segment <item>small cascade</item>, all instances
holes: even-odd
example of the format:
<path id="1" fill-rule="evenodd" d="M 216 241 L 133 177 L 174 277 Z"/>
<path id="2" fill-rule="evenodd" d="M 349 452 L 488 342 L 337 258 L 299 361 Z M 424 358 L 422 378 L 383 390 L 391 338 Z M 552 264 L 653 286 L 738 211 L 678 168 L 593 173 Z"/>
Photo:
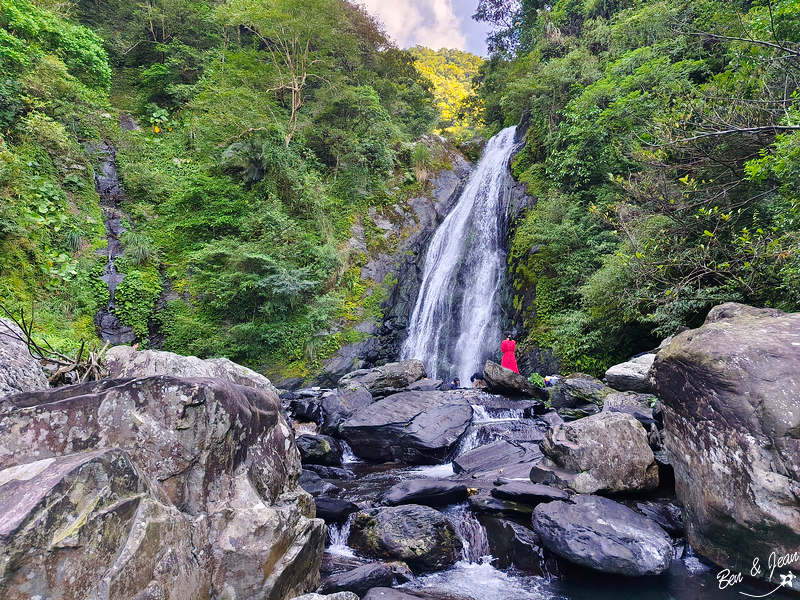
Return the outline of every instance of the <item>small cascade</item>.
<path id="1" fill-rule="evenodd" d="M 364 462 L 356 456 L 353 452 L 351 447 L 347 443 L 344 439 L 338 441 L 341 446 L 343 455 L 342 460 L 342 464 L 352 464 Z"/>
<path id="2" fill-rule="evenodd" d="M 499 347 L 501 339 L 499 293 L 505 265 L 504 235 L 512 180 L 507 164 L 515 149 L 515 126 L 500 132 L 488 142 L 482 159 L 468 181 L 456 205 L 436 231 L 427 250 L 420 292 L 410 320 L 409 335 L 401 350 L 401 359 L 420 359 L 425 363 L 429 377 L 435 379 L 448 379 L 455 377 L 466 382 Z"/>
<path id="3" fill-rule="evenodd" d="M 467 503 L 447 507 L 443 512 L 448 519 L 452 522 L 463 545 L 462 550 L 462 557 L 465 561 L 475 563 L 485 561 L 491 562 L 491 554 L 485 528 L 477 519 Z"/>
<path id="4" fill-rule="evenodd" d="M 334 524 L 328 525 L 328 539 L 329 545 L 326 549 L 327 552 L 334 555 L 351 557 L 355 556 L 354 551 L 346 544 L 350 534 L 351 525 L 355 519 L 356 514 L 352 514 L 344 524 L 340 527 Z"/>
<path id="5" fill-rule="evenodd" d="M 115 306 L 115 291 L 125 277 L 117 269 L 115 262 L 117 258 L 123 254 L 123 248 L 119 238 L 125 230 L 122 225 L 122 213 L 120 207 L 123 198 L 123 194 L 116 168 L 116 148 L 102 141 L 99 145 L 88 147 L 89 151 L 102 157 L 99 169 L 95 170 L 95 187 L 100 199 L 100 205 L 104 217 L 107 234 L 107 261 L 104 273 L 100 278 L 109 288 L 109 300 L 107 306 L 99 311 L 95 317 L 95 324 L 98 328 L 101 339 L 115 345 L 130 343 L 136 340 L 136 336 L 131 327 L 123 325 L 114 313 Z"/>
<path id="6" fill-rule="evenodd" d="M 472 405 L 473 411 L 473 423 L 479 424 L 484 423 L 495 423 L 518 420 L 524 418 L 525 414 L 524 410 L 511 408 L 491 411 L 484 406 L 478 405 Z"/>

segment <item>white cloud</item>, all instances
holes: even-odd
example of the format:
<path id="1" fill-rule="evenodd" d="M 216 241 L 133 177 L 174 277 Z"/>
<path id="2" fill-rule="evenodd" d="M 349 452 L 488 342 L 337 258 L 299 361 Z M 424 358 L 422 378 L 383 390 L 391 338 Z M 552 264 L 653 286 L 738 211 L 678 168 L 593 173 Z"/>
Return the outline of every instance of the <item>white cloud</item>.
<path id="1" fill-rule="evenodd" d="M 363 0 L 364 4 L 385 23 L 389 35 L 396 40 L 399 46 L 404 48 L 416 45 L 423 45 L 433 49 L 452 48 L 466 49 L 466 37 L 461 31 L 461 21 L 455 14 L 452 0 Z"/>

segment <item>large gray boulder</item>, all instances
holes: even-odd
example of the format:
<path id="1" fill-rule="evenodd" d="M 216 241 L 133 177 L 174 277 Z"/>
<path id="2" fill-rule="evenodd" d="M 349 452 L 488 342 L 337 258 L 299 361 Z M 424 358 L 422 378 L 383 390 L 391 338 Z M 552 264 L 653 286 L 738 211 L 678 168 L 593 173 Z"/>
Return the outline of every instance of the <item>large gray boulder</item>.
<path id="1" fill-rule="evenodd" d="M 466 500 L 468 495 L 467 485 L 461 483 L 443 479 L 431 479 L 426 478 L 403 481 L 393 486 L 383 495 L 382 503 L 392 506 L 404 504 L 419 504 L 429 506 L 439 506 L 458 503 Z"/>
<path id="2" fill-rule="evenodd" d="M 577 564 L 599 571 L 629 576 L 655 575 L 667 570 L 674 554 L 669 536 L 656 524 L 645 517 L 612 500 L 596 496 L 580 495 L 575 497 L 573 503 L 559 501 L 537 505 L 533 515 L 533 527 L 544 546 L 557 555 Z"/>
<path id="3" fill-rule="evenodd" d="M 580 408 L 588 405 L 592 405 L 602 408 L 606 397 L 618 392 L 592 376 L 580 373 L 576 373 L 558 380 L 556 384 L 548 389 L 552 407 L 560 410 Z"/>
<path id="4" fill-rule="evenodd" d="M 471 422 L 472 407 L 462 394 L 441 392 L 405 392 L 390 396 L 358 411 L 340 426 L 340 433 L 358 457 L 376 460 L 401 460 L 414 464 L 439 464 L 454 447 Z"/>
<path id="5" fill-rule="evenodd" d="M 179 379 L 171 376 L 129 380 L 110 380 L 6 397 L 0 416 L 0 470 L 0 561 L 0 596 L 13 598 L 30 596 L 98 599 L 241 597 L 276 600 L 292 597 L 316 587 L 324 542 L 324 521 L 315 518 L 312 498 L 297 486 L 301 460 L 277 397 L 268 390 L 231 384 L 217 379 Z"/>
<path id="6" fill-rule="evenodd" d="M 537 442 L 512 441 L 500 440 L 495 442 L 481 446 L 458 456 L 453 462 L 454 471 L 461 477 L 467 477 L 491 482 L 500 477 L 511 478 L 529 477 L 531 463 L 539 460 L 543 457 Z"/>
<path id="7" fill-rule="evenodd" d="M 377 508 L 358 513 L 352 525 L 348 544 L 367 557 L 382 559 L 400 560 L 405 562 L 415 571 L 434 571 L 446 569 L 461 558 L 462 543 L 452 523 L 441 513 L 430 507 L 411 504 L 401 506 Z"/>
<path id="8" fill-rule="evenodd" d="M 676 492 L 684 508 L 684 523 L 690 543 L 697 551 L 722 567 L 748 574 L 757 558 L 762 568 L 762 575 L 769 575 L 768 558 L 796 552 L 800 546 L 800 359 L 800 313 L 787 314 L 771 309 L 760 309 L 729 303 L 713 308 L 702 327 L 679 334 L 657 357 L 652 372 L 663 407 L 666 448 L 675 471 Z M 787 572 L 777 567 L 773 581 L 780 583 L 778 576 Z"/>
<path id="9" fill-rule="evenodd" d="M 604 378 L 608 385 L 617 390 L 624 391 L 646 392 L 650 390 L 650 384 L 648 374 L 651 367 L 655 359 L 655 354 L 648 353 L 630 359 L 627 361 L 610 367 L 605 373 Z"/>
<path id="10" fill-rule="evenodd" d="M 24 335 L 21 329 L 10 319 L 0 318 L 0 398 L 17 393 L 49 388 L 49 381 L 40 363 L 32 357 L 24 340 Z"/>
<path id="11" fill-rule="evenodd" d="M 109 349 L 103 357 L 110 378 L 142 378 L 163 375 L 187 378 L 203 377 L 220 379 L 235 384 L 268 390 L 277 395 L 277 391 L 268 378 L 250 369 L 224 358 L 200 359 L 193 356 L 182 356 L 171 352 L 150 350 L 139 351 L 129 346 L 116 346 Z"/>
<path id="12" fill-rule="evenodd" d="M 338 385 L 340 392 L 345 396 L 349 390 L 355 390 L 359 384 L 364 386 L 371 394 L 376 399 L 385 397 L 400 392 L 413 383 L 426 377 L 425 364 L 418 360 L 407 360 L 401 362 L 391 363 L 371 369 L 364 369 L 351 372 L 341 378 Z"/>
<path id="13" fill-rule="evenodd" d="M 549 429 L 541 446 L 545 457 L 531 468 L 530 479 L 535 482 L 568 487 L 579 493 L 586 494 L 598 492 L 609 493 L 644 491 L 655 489 L 659 484 L 658 469 L 644 428 L 634 416 L 626 413 L 605 412 L 576 421 L 555 426 Z"/>
<path id="14" fill-rule="evenodd" d="M 492 361 L 486 361 L 483 372 L 487 387 L 487 391 L 499 394 L 506 394 L 536 398 L 542 400 L 548 400 L 549 396 L 545 390 L 533 385 L 523 376 Z"/>

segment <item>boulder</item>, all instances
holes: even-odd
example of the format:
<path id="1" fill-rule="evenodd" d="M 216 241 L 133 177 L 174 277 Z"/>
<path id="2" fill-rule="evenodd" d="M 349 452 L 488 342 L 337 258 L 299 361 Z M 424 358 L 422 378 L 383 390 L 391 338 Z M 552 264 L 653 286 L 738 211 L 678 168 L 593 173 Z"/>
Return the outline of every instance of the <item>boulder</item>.
<path id="1" fill-rule="evenodd" d="M 383 496 L 382 503 L 391 506 L 406 504 L 419 504 L 429 506 L 439 506 L 464 502 L 467 498 L 467 486 L 462 483 L 441 479 L 416 479 L 401 482 L 389 489 Z"/>
<path id="2" fill-rule="evenodd" d="M 45 389 L 49 388 L 48 379 L 40 363 L 34 359 L 30 353 L 22 331 L 12 320 L 5 318 L 0 318 L 0 398 L 17 393 Z"/>
<path id="3" fill-rule="evenodd" d="M 605 372 L 604 379 L 611 387 L 617 390 L 624 391 L 647 392 L 650 388 L 648 373 L 655 359 L 655 354 L 647 353 L 636 357 L 632 358 L 625 362 L 612 366 Z"/>
<path id="4" fill-rule="evenodd" d="M 346 592 L 339 592 L 325 595 L 316 593 L 302 595 L 292 599 L 293 600 L 359 600 L 359 596 L 355 593 L 344 591 Z"/>
<path id="5" fill-rule="evenodd" d="M 138 593 L 159 593 L 162 598 L 189 600 L 204 587 L 204 575 L 198 562 L 192 554 L 191 523 L 175 506 L 161 502 L 151 488 L 151 483 L 139 472 L 128 454 L 118 449 L 88 451 L 26 463 L 0 471 L 0 545 L 4 567 L 0 580 L 0 591 L 4 598 L 31 597 L 91 598 L 104 587 L 109 598 L 133 598 Z M 119 553 L 129 544 L 129 553 Z M 70 573 L 69 583 L 65 581 L 64 573 Z"/>
<path id="6" fill-rule="evenodd" d="M 483 369 L 484 379 L 487 385 L 487 391 L 494 393 L 529 397 L 544 400 L 549 400 L 547 392 L 543 389 L 533 385 L 523 376 L 492 361 L 487 361 Z"/>
<path id="7" fill-rule="evenodd" d="M 362 597 L 371 589 L 377 587 L 391 587 L 394 582 L 394 575 L 390 566 L 380 563 L 369 563 L 346 572 L 333 575 L 322 580 L 317 591 L 323 594 L 327 594 L 344 591 L 350 591 Z"/>
<path id="8" fill-rule="evenodd" d="M 544 553 L 541 542 L 535 532 L 513 521 L 489 516 L 483 516 L 481 521 L 485 528 L 490 551 L 495 560 L 491 563 L 497 568 L 506 569 L 513 566 L 529 575 L 546 576 Z"/>
<path id="9" fill-rule="evenodd" d="M 522 482 L 512 481 L 491 489 L 491 495 L 496 498 L 529 504 L 536 505 L 543 502 L 550 502 L 556 500 L 565 500 L 569 499 L 569 494 L 563 490 L 554 487 L 526 482 Z"/>
<path id="10" fill-rule="evenodd" d="M 664 501 L 659 502 L 655 501 L 636 502 L 636 510 L 656 523 L 669 534 L 674 537 L 681 537 L 686 533 L 683 526 L 681 510 L 675 504 Z"/>
<path id="11" fill-rule="evenodd" d="M 314 471 L 303 469 L 298 480 L 298 485 L 309 494 L 315 498 L 322 495 L 331 496 L 339 494 L 340 488 L 330 483 L 325 481 Z"/>
<path id="12" fill-rule="evenodd" d="M 461 558 L 462 543 L 452 523 L 441 513 L 429 507 L 417 505 L 402 505 L 404 506 L 376 508 L 358 513 L 352 525 L 348 544 L 364 555 L 373 558 L 399 560 L 406 562 L 414 571 L 433 571 L 442 570 L 452 565 Z"/>
<path id="13" fill-rule="evenodd" d="M 315 435 L 303 434 L 296 437 L 296 442 L 301 455 L 301 459 L 303 463 L 333 466 L 342 464 L 342 459 L 343 455 L 341 445 L 337 440 L 325 435 Z"/>
<path id="14" fill-rule="evenodd" d="M 540 447 L 546 456 L 531 468 L 530 477 L 533 482 L 568 487 L 581 494 L 598 492 L 613 493 L 653 490 L 658 486 L 658 469 L 644 427 L 631 414 L 604 412 L 578 421 L 557 425 L 548 431 Z"/>
<path id="15" fill-rule="evenodd" d="M 518 502 L 497 498 L 487 492 L 483 491 L 477 494 L 469 496 L 468 502 L 472 510 L 479 513 L 484 513 L 508 517 L 515 517 L 530 518 L 535 507 L 531 504 Z"/>
<path id="16" fill-rule="evenodd" d="M 344 389 L 322 395 L 321 404 L 323 419 L 321 424 L 321 433 L 329 435 L 336 435 L 341 424 L 358 410 L 372 404 L 374 399 L 367 388 L 360 384 L 355 384 Z"/>
<path id="17" fill-rule="evenodd" d="M 359 384 L 364 386 L 374 398 L 379 399 L 400 392 L 411 384 L 426 377 L 425 365 L 420 360 L 407 360 L 401 362 L 391 363 L 371 369 L 363 369 L 351 372 L 341 378 L 338 385 L 340 392 L 345 392 L 349 389 L 353 389 Z"/>
<path id="18" fill-rule="evenodd" d="M 663 406 L 665 445 L 675 473 L 676 493 L 683 506 L 683 518 L 688 540 L 697 551 L 722 567 L 748 574 L 757 558 L 763 568 L 771 557 L 795 553 L 800 549 L 800 350 L 800 313 L 786 314 L 774 309 L 758 309 L 730 302 L 713 308 L 702 327 L 678 335 L 659 353 L 651 371 Z M 772 581 L 780 583 L 778 576 L 787 570 L 775 568 Z M 770 575 L 768 567 L 762 569 L 762 575 Z"/>
<path id="19" fill-rule="evenodd" d="M 592 376 L 578 373 L 559 379 L 553 387 L 548 388 L 551 406 L 556 409 L 573 409 L 580 408 L 584 405 L 594 405 L 598 407 L 602 407 L 606 397 L 611 394 L 618 392 Z"/>
<path id="20" fill-rule="evenodd" d="M 3 561 L 0 583 L 3 597 L 134 598 L 268 597 L 284 598 L 315 588 L 324 544 L 324 522 L 314 518 L 312 499 L 295 484 L 300 470 L 299 454 L 276 395 L 266 389 L 236 385 L 217 379 L 179 379 L 171 376 L 129 380 L 109 380 L 8 397 L 0 421 L 0 512 Z"/>
<path id="21" fill-rule="evenodd" d="M 577 495 L 571 503 L 557 501 L 536 506 L 533 517 L 533 528 L 545 547 L 555 554 L 572 562 L 599 571 L 629 576 L 657 575 L 669 568 L 673 555 L 673 548 L 669 537 L 659 526 L 645 517 L 612 500 L 596 496 Z"/>
<path id="22" fill-rule="evenodd" d="M 312 464 L 307 464 L 303 466 L 305 471 L 306 470 L 312 471 L 323 478 L 330 479 L 335 479 L 348 480 L 355 479 L 356 475 L 351 469 Z"/>
<path id="23" fill-rule="evenodd" d="M 543 458 L 538 443 L 512 442 L 502 440 L 475 449 L 458 456 L 453 462 L 453 470 L 461 476 L 468 476 L 472 478 L 493 481 L 501 476 L 511 478 L 528 477 L 531 463 Z"/>
<path id="24" fill-rule="evenodd" d="M 376 460 L 401 460 L 413 464 L 439 464 L 454 447 L 471 422 L 472 408 L 468 401 L 459 395 L 440 392 L 405 392 L 391 396 L 359 410 L 339 427 L 341 434 L 358 457 Z"/>
<path id="25" fill-rule="evenodd" d="M 237 364 L 225 358 L 200 359 L 193 356 L 182 356 L 171 352 L 151 350 L 136 351 L 133 347 L 120 345 L 110 348 L 103 357 L 110 378 L 141 378 L 165 375 L 186 378 L 215 378 L 239 385 L 267 390 L 277 395 L 277 391 L 268 378 L 250 369 Z"/>
<path id="26" fill-rule="evenodd" d="M 316 516 L 323 519 L 327 523 L 335 523 L 340 524 L 345 522 L 350 515 L 360 510 L 358 506 L 352 502 L 342 499 L 328 497 L 320 495 L 315 497 L 314 501 L 316 506 Z"/>

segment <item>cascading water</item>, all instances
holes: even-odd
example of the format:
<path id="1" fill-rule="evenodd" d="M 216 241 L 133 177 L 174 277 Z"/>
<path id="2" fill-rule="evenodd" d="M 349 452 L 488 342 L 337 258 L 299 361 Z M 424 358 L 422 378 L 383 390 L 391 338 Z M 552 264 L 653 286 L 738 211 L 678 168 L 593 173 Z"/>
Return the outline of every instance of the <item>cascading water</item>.
<path id="1" fill-rule="evenodd" d="M 401 350 L 401 359 L 421 359 L 424 363 L 431 378 L 457 377 L 465 383 L 498 348 L 501 340 L 499 294 L 505 264 L 504 231 L 512 181 L 507 164 L 515 149 L 515 126 L 500 132 L 488 142 L 482 159 L 468 181 L 456 205 L 434 234 L 427 252 L 420 293 L 410 321 L 409 335 Z"/>
<path id="2" fill-rule="evenodd" d="M 109 291 L 109 304 L 95 315 L 95 323 L 99 330 L 101 339 L 115 345 L 136 341 L 136 336 L 132 328 L 122 324 L 114 313 L 116 289 L 124 277 L 117 269 L 115 262 L 117 257 L 123 254 L 123 247 L 118 237 L 125 231 L 121 224 L 122 216 L 120 205 L 123 195 L 116 168 L 116 148 L 105 143 L 102 143 L 95 147 L 89 147 L 89 151 L 100 155 L 102 159 L 99 168 L 95 173 L 95 187 L 99 196 L 107 233 L 107 261 L 104 273 L 100 278 L 107 284 Z"/>

